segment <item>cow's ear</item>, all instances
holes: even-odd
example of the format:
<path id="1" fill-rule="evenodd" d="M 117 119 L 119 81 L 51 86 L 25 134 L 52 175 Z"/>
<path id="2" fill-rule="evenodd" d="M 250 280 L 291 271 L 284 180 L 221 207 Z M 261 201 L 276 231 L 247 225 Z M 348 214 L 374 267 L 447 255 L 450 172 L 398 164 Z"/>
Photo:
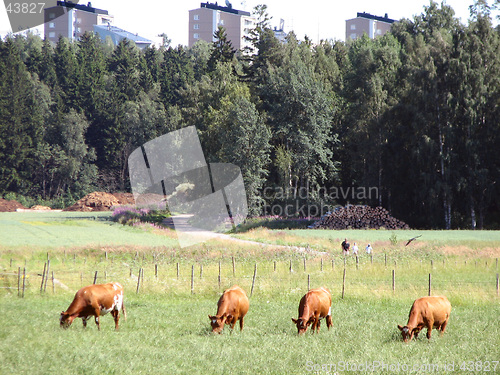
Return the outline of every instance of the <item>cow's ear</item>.
<path id="1" fill-rule="evenodd" d="M 210 320 L 214 320 L 215 318 L 215 316 L 212 316 L 208 315 L 208 317 Z"/>
<path id="2" fill-rule="evenodd" d="M 293 318 L 291 318 L 292 322 L 295 324 L 297 324 L 298 320 Z"/>
<path id="3" fill-rule="evenodd" d="M 398 327 L 398 329 L 402 331 L 404 327 L 403 327 L 400 325 L 396 326 Z"/>

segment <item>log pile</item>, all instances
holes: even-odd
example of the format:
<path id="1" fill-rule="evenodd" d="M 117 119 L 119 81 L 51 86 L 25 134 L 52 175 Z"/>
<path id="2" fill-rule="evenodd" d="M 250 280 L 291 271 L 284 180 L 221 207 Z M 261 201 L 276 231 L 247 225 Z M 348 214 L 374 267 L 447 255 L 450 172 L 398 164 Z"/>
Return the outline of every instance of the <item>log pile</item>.
<path id="1" fill-rule="evenodd" d="M 382 228 L 389 229 L 409 229 L 409 226 L 405 223 L 391 216 L 387 210 L 380 206 L 374 208 L 364 205 L 349 205 L 344 207 L 336 207 L 333 211 L 328 213 L 312 225 L 309 227 L 316 229 L 333 229 L 337 230 L 348 229 L 378 229 Z"/>

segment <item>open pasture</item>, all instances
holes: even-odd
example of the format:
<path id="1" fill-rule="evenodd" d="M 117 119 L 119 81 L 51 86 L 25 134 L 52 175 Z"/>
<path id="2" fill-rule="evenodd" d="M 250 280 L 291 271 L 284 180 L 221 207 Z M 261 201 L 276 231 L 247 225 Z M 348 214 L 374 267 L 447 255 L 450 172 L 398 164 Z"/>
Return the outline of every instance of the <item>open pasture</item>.
<path id="1" fill-rule="evenodd" d="M 327 253 L 302 253 L 283 247 L 265 247 L 229 241 L 214 241 L 184 249 L 170 244 L 171 235 L 158 234 L 143 228 L 123 228 L 127 235 L 141 237 L 141 242 L 99 244 L 82 239 L 78 246 L 63 241 L 54 228 L 57 246 L 27 246 L 24 242 L 6 244 L 0 241 L 0 373 L 62 373 L 124 373 L 193 374 L 240 373 L 293 374 L 358 372 L 362 367 L 380 373 L 449 373 L 444 366 L 458 373 L 498 373 L 500 327 L 498 323 L 500 307 L 496 283 L 500 242 L 496 240 L 497 232 L 484 232 L 488 240 L 475 239 L 465 233 L 464 245 L 448 245 L 441 234 L 434 242 L 421 240 L 412 247 L 389 241 L 390 231 L 351 231 L 341 234 L 324 231 L 284 231 L 268 231 L 270 236 L 291 236 L 294 246 L 303 246 L 295 238 L 305 238 L 312 250 L 319 251 L 323 235 L 365 239 L 381 236 L 373 257 L 366 256 L 360 246 L 360 257 L 344 259 L 337 250 Z M 78 318 L 68 330 L 59 329 L 59 314 L 69 306 L 76 290 L 93 282 L 95 277 L 97 282 L 118 281 L 124 286 L 128 320 L 120 320 L 120 331 L 115 332 L 112 316 L 103 316 L 100 333 L 92 319 L 85 330 Z M 418 340 L 404 345 L 396 325 L 405 324 L 413 299 L 428 294 L 429 274 L 432 275 L 432 294 L 446 294 L 453 306 L 449 325 L 443 338 L 435 330 L 429 343 L 423 333 Z M 308 287 L 327 286 L 332 293 L 333 328 L 328 332 L 324 321 L 319 335 L 306 334 L 300 338 L 290 318 L 297 317 L 298 302 Z M 243 332 L 226 329 L 222 335 L 211 335 L 208 314 L 215 314 L 217 300 L 224 289 L 239 284 L 251 298 Z M 96 227 L 83 231 L 121 233 L 122 228 L 106 221 L 84 218 Z M 59 231 L 68 233 L 82 224 L 80 220 L 65 220 Z M 18 272 L 26 270 L 24 298 L 18 295 Z M 48 259 L 48 278 L 42 283 L 42 275 Z M 164 246 L 154 244 L 158 237 L 168 243 Z M 458 246 L 468 249 L 464 255 L 454 250 Z M 50 226 L 52 219 L 35 219 Z M 406 239 L 408 234 L 397 231 L 396 235 Z"/>

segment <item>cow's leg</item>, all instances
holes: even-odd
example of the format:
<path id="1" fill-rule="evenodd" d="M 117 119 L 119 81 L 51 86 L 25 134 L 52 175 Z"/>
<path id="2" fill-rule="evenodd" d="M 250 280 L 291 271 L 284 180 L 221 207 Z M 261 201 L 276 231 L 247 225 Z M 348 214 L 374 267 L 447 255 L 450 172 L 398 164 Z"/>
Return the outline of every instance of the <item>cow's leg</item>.
<path id="1" fill-rule="evenodd" d="M 440 332 L 441 330 L 440 335 L 443 335 L 447 325 L 448 320 L 447 318 L 441 326 L 440 328 Z"/>
<path id="2" fill-rule="evenodd" d="M 83 327 L 86 328 L 87 326 L 87 321 L 88 317 L 82 317 L 82 319 Z"/>
<path id="3" fill-rule="evenodd" d="M 318 317 L 317 319 L 316 330 L 317 333 L 319 333 L 321 321 Z"/>
<path id="4" fill-rule="evenodd" d="M 119 330 L 119 324 L 118 326 L 119 320 L 119 310 L 113 310 L 112 313 L 115 323 L 115 330 Z"/>
<path id="5" fill-rule="evenodd" d="M 332 316 L 330 315 L 329 314 L 326 318 L 326 320 L 328 331 L 333 324 L 332 323 Z"/>
<path id="6" fill-rule="evenodd" d="M 430 341 L 431 337 L 431 333 L 433 326 L 433 322 L 428 322 L 427 325 L 427 332 L 426 336 Z"/>
<path id="7" fill-rule="evenodd" d="M 239 323 L 240 325 L 240 331 L 244 330 L 243 329 L 244 323 L 244 318 L 243 315 L 240 319 Z"/>

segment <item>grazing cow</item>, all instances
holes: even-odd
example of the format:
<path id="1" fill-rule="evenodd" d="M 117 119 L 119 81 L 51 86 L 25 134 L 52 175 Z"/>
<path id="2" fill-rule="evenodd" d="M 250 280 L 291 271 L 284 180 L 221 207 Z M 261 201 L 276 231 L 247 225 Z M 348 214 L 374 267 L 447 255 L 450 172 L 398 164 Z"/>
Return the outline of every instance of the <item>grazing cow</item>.
<path id="1" fill-rule="evenodd" d="M 320 320 L 326 317 L 326 319 L 328 330 L 332 326 L 331 305 L 331 295 L 329 290 L 323 287 L 317 289 L 313 289 L 304 295 L 300 301 L 298 312 L 299 316 L 297 319 L 292 318 L 293 323 L 296 324 L 298 330 L 298 334 L 302 334 L 306 332 L 310 324 L 312 323 L 312 332 L 316 331 L 319 332 L 320 326 Z"/>
<path id="2" fill-rule="evenodd" d="M 126 314 L 125 307 L 123 303 L 123 287 L 118 283 L 114 282 L 112 283 L 93 285 L 87 286 L 77 291 L 73 300 L 67 310 L 62 312 L 60 318 L 60 327 L 65 328 L 70 326 L 75 318 L 82 318 L 83 326 L 86 327 L 87 321 L 91 316 L 95 316 L 95 321 L 100 331 L 100 316 L 111 312 L 115 322 L 115 329 L 118 330 L 119 314 L 120 308 L 123 312 L 124 318 L 126 321 Z"/>
<path id="3" fill-rule="evenodd" d="M 411 341 L 414 335 L 416 339 L 421 329 L 427 327 L 427 338 L 430 339 L 432 328 L 434 327 L 441 331 L 441 335 L 442 335 L 447 325 L 451 310 L 451 304 L 445 296 L 429 296 L 416 299 L 411 308 L 407 325 L 403 327 L 398 324 L 398 329 L 401 331 L 404 342 Z"/>
<path id="4" fill-rule="evenodd" d="M 211 323 L 212 333 L 217 333 L 221 334 L 225 324 L 229 324 L 232 330 L 233 329 L 237 321 L 240 320 L 240 330 L 243 330 L 244 318 L 249 308 L 249 301 L 245 291 L 235 284 L 234 286 L 229 289 L 225 290 L 223 294 L 218 301 L 217 315 L 213 316 L 208 315 Z"/>

